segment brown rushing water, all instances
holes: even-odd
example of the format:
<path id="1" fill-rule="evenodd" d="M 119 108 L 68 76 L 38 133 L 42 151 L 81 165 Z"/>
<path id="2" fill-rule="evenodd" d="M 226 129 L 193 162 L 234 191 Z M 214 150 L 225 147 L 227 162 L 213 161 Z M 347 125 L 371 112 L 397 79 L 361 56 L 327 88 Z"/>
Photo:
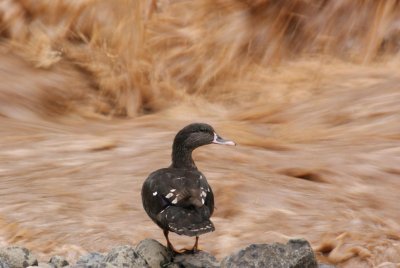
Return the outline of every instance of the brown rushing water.
<path id="1" fill-rule="evenodd" d="M 5 1 L 0 8 L 3 38 L 0 52 L 0 246 L 12 244 L 25 245 L 44 259 L 55 254 L 65 255 L 71 261 L 87 251 L 106 251 L 117 245 L 134 244 L 145 238 L 153 238 L 165 243 L 162 233 L 142 209 L 140 193 L 142 182 L 151 171 L 170 165 L 171 141 L 178 130 L 190 122 L 207 122 L 213 125 L 220 135 L 236 141 L 237 148 L 209 145 L 195 150 L 194 157 L 199 168 L 207 177 L 215 192 L 216 210 L 213 219 L 217 230 L 200 238 L 201 247 L 221 258 L 251 243 L 285 242 L 292 237 L 303 237 L 311 242 L 319 260 L 345 267 L 400 267 L 400 87 L 399 59 L 397 53 L 374 62 L 348 52 L 356 62 L 325 56 L 302 56 L 269 66 L 277 54 L 260 50 L 260 45 L 249 45 L 246 53 L 234 46 L 257 42 L 269 32 L 257 29 L 245 36 L 237 36 L 248 22 L 246 1 L 203 1 L 193 22 L 181 24 L 170 14 L 197 4 L 181 1 L 160 1 L 157 8 L 147 5 L 139 6 L 129 1 L 116 1 L 114 13 L 122 16 L 111 17 L 107 1 L 68 4 L 62 1 L 37 6 L 27 1 Z M 202 35 L 204 10 L 212 12 L 214 3 L 219 11 L 228 13 L 223 35 L 219 31 L 220 17 L 206 39 Z M 375 29 L 388 22 L 378 15 L 387 15 L 389 7 L 377 5 L 364 10 L 376 10 Z M 146 11 L 147 20 L 138 21 L 125 15 L 126 6 Z M 178 248 L 193 244 L 191 239 L 171 236 Z M 361 40 L 356 31 L 349 31 L 336 43 L 338 47 L 353 34 Z M 148 26 L 131 34 L 125 30 L 147 21 Z M 311 11 L 294 0 L 299 6 L 288 6 L 306 14 Z M 368 55 L 376 53 L 377 41 L 369 43 Z M 109 43 L 102 43 L 96 33 L 107 35 Z M 82 18 L 97 20 L 97 29 Z M 268 1 L 256 1 L 254 5 L 268 6 Z M 303 51 L 309 53 L 306 39 Z M 278 52 L 286 54 L 284 45 Z M 357 39 L 355 46 L 365 44 Z M 143 45 L 137 38 L 146 40 Z M 108 25 L 121 21 L 127 23 Z"/>

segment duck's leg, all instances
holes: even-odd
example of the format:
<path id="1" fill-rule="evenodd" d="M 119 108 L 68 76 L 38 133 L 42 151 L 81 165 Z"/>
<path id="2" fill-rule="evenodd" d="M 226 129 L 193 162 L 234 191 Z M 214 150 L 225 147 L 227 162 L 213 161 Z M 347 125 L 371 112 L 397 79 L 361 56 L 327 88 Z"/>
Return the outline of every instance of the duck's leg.
<path id="1" fill-rule="evenodd" d="M 176 250 L 173 246 L 168 237 L 169 231 L 167 230 L 163 230 L 164 235 L 167 241 L 167 245 L 168 249 L 170 249 L 173 253 L 177 254 L 188 253 L 195 253 L 199 251 L 198 248 L 198 244 L 199 236 L 196 236 L 195 244 L 194 245 L 192 249 L 186 249 Z"/>
<path id="2" fill-rule="evenodd" d="M 194 253 L 198 251 L 198 244 L 199 236 L 196 236 L 195 244 L 194 245 L 192 249 L 192 250 Z"/>
<path id="3" fill-rule="evenodd" d="M 199 243 L 199 238 L 200 237 L 196 236 L 196 242 L 195 242 L 193 247 L 191 248 L 193 249 L 188 249 L 184 248 L 178 251 L 177 253 L 184 254 L 193 254 L 197 252 L 199 252 L 199 247 L 198 249 Z"/>
<path id="4" fill-rule="evenodd" d="M 198 246 L 198 244 L 199 236 L 196 236 L 195 244 L 194 245 L 192 249 L 184 249 L 180 250 L 179 254 L 180 253 L 193 254 L 199 251 Z"/>
<path id="5" fill-rule="evenodd" d="M 163 230 L 164 235 L 167 241 L 167 245 L 168 249 L 170 249 L 173 253 L 178 254 L 183 253 L 181 252 L 176 250 L 173 246 L 168 237 L 169 231 L 167 230 Z"/>

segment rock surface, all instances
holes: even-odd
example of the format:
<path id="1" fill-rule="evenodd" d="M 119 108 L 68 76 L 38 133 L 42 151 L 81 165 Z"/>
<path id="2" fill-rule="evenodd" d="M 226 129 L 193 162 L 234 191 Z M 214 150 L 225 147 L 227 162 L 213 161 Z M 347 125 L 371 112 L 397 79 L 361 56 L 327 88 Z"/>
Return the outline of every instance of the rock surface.
<path id="1" fill-rule="evenodd" d="M 124 246 L 120 246 L 113 249 L 104 258 L 101 265 L 109 263 L 118 267 L 131 268 L 144 268 L 149 267 L 145 260 L 137 253 L 133 247 L 126 245 Z"/>
<path id="2" fill-rule="evenodd" d="M 43 262 L 39 262 L 37 266 L 29 266 L 26 268 L 54 268 L 54 266 L 52 264 Z"/>
<path id="3" fill-rule="evenodd" d="M 74 267 L 79 267 L 94 268 L 100 265 L 104 257 L 102 254 L 95 252 L 91 253 L 90 253 L 79 258 Z"/>
<path id="4" fill-rule="evenodd" d="M 170 268 L 182 268 L 180 267 L 189 268 L 216 268 L 220 267 L 215 257 L 208 253 L 203 251 L 202 251 L 192 254 L 180 254 L 174 257 L 173 261 L 174 262 L 166 267 Z"/>
<path id="5" fill-rule="evenodd" d="M 309 243 L 305 240 L 299 239 L 291 239 L 286 245 L 278 243 L 270 244 L 253 244 L 225 258 L 221 264 L 221 268 L 252 267 L 279 268 L 319 268 L 311 247 Z"/>
<path id="6" fill-rule="evenodd" d="M 1 256 L 0 259 L 0 268 L 9 268 L 9 267 L 7 263 L 1 259 Z"/>
<path id="7" fill-rule="evenodd" d="M 69 265 L 68 261 L 63 257 L 61 256 L 53 256 L 49 261 L 50 264 L 54 266 L 54 268 L 61 268 Z"/>
<path id="8" fill-rule="evenodd" d="M 194 253 L 174 254 L 156 240 L 148 239 L 142 241 L 134 248 L 127 245 L 114 248 L 107 254 L 103 255 L 99 253 L 90 253 L 80 258 L 75 265 L 69 265 L 66 259 L 60 256 L 53 256 L 48 263 L 38 263 L 36 259 L 29 250 L 21 247 L 11 247 L 0 249 L 0 268 L 20 268 L 31 267 L 54 268 L 118 268 L 122 267 L 127 268 L 156 268 L 160 267 L 167 268 L 231 268 L 242 267 L 249 268 L 253 267 L 274 268 L 326 268 L 335 266 L 323 264 L 318 265 L 310 245 L 307 241 L 300 239 L 289 240 L 286 245 L 278 243 L 270 244 L 253 244 L 225 258 L 221 264 L 217 261 L 215 257 L 204 251 Z"/>
<path id="9" fill-rule="evenodd" d="M 96 252 L 92 252 L 81 257 L 79 259 L 74 267 L 81 267 L 94 268 L 99 266 L 103 260 L 104 259 L 104 255 L 101 254 Z"/>
<path id="10" fill-rule="evenodd" d="M 0 248 L 0 262 L 2 263 L 6 263 L 9 267 L 10 268 L 19 268 L 31 266 L 39 264 L 38 263 L 37 258 L 27 249 L 23 247 L 13 246 L 12 246 L 4 248 Z"/>
<path id="11" fill-rule="evenodd" d="M 169 250 L 157 241 L 152 239 L 146 239 L 142 241 L 136 246 L 136 251 L 147 263 L 151 268 L 156 268 L 163 267 L 171 263 L 173 256 L 170 250 Z"/>

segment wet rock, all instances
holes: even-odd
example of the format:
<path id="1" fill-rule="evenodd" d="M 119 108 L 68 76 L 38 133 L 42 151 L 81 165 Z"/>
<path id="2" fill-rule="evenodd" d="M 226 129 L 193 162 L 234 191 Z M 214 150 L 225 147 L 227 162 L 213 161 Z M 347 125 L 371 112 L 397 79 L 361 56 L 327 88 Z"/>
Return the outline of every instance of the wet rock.
<path id="1" fill-rule="evenodd" d="M 53 256 L 49 261 L 49 263 L 53 265 L 56 268 L 60 268 L 66 266 L 70 265 L 69 264 L 68 262 L 64 257 L 60 256 Z"/>
<path id="2" fill-rule="evenodd" d="M 173 261 L 174 262 L 166 267 L 170 268 L 183 268 L 181 267 L 188 268 L 216 268 L 220 267 L 215 257 L 208 253 L 203 251 L 199 251 L 199 252 L 192 254 L 179 254 L 174 257 Z"/>
<path id="3" fill-rule="evenodd" d="M 79 258 L 75 265 L 71 267 L 82 268 L 94 268 L 100 265 L 104 258 L 105 257 L 101 254 L 96 252 L 93 252 Z"/>
<path id="4" fill-rule="evenodd" d="M 318 265 L 311 247 L 307 241 L 302 239 L 292 239 L 285 245 L 280 243 L 268 244 L 253 244 L 225 258 L 221 264 L 221 268 L 252 267 L 279 268 L 318 268 Z"/>
<path id="5" fill-rule="evenodd" d="M 169 250 L 157 241 L 152 239 L 146 239 L 142 241 L 136 246 L 136 247 L 135 251 L 144 259 L 151 268 L 157 268 L 166 266 L 167 264 L 171 262 L 172 258 L 172 254 L 170 250 Z"/>
<path id="6" fill-rule="evenodd" d="M 1 248 L 0 251 L 0 260 L 5 263 L 10 267 L 8 268 L 19 268 L 31 266 L 37 266 L 38 264 L 37 258 L 27 249 L 23 247 L 13 246 L 9 246 L 11 247 Z"/>
<path id="7" fill-rule="evenodd" d="M 133 268 L 142 268 L 149 267 L 145 260 L 135 251 L 133 247 L 127 245 L 125 246 L 120 246 L 113 249 L 112 249 L 110 253 L 106 255 L 102 262 L 102 264 L 108 263 L 118 266 L 116 267 Z"/>

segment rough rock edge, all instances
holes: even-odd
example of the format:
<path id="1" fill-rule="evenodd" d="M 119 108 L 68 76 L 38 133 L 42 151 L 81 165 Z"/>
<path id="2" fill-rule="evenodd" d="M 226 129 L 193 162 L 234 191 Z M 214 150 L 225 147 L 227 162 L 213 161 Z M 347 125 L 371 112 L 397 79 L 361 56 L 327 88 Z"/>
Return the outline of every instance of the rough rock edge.
<path id="1" fill-rule="evenodd" d="M 38 262 L 36 256 L 26 248 L 17 246 L 7 246 L 9 247 L 0 248 L 0 267 L 4 267 L 15 268 L 24 267 L 24 268 L 29 266 L 38 265 Z"/>
<path id="2" fill-rule="evenodd" d="M 308 241 L 301 239 L 291 239 L 285 244 L 278 243 L 268 244 L 252 244 L 245 248 L 238 251 L 223 259 L 221 263 L 221 268 L 252 267 L 252 266 L 259 267 L 274 268 L 272 267 L 305 268 L 317 268 L 318 266 L 314 253 Z"/>
<path id="3" fill-rule="evenodd" d="M 110 268 L 123 266 L 132 268 L 141 267 L 148 267 L 152 268 L 161 267 L 173 268 L 178 267 L 188 267 L 192 268 L 201 267 L 223 267 L 240 267 L 238 266 L 227 266 L 227 261 L 237 259 L 239 255 L 243 256 L 248 250 L 265 250 L 260 252 L 265 254 L 269 253 L 274 254 L 264 249 L 279 248 L 278 252 L 288 250 L 290 254 L 286 255 L 278 256 L 284 258 L 293 258 L 292 253 L 299 249 L 303 250 L 304 256 L 300 256 L 300 259 L 304 257 L 309 258 L 308 263 L 315 263 L 315 266 L 308 267 L 327 267 L 334 268 L 335 266 L 327 264 L 318 264 L 309 243 L 305 240 L 301 239 L 290 240 L 286 245 L 277 243 L 269 244 L 252 244 L 224 258 L 221 263 L 217 261 L 215 257 L 208 253 L 203 251 L 195 254 L 184 254 L 174 255 L 165 247 L 157 241 L 152 239 L 145 239 L 134 248 L 128 245 L 115 247 L 108 254 L 92 253 L 80 257 L 76 264 L 70 265 L 62 256 L 53 256 L 48 263 L 38 263 L 36 258 L 33 258 L 34 255 L 28 250 L 22 247 L 12 247 L 0 248 L 0 264 L 0 268 L 20 268 L 8 263 L 6 258 L 4 258 L 4 253 L 7 249 L 23 251 L 25 259 L 30 258 L 31 263 L 17 261 L 17 263 L 24 263 L 21 267 L 65 268 Z M 254 256 L 259 258 L 260 256 L 258 251 Z M 246 260 L 251 262 L 252 261 L 251 257 Z"/>

